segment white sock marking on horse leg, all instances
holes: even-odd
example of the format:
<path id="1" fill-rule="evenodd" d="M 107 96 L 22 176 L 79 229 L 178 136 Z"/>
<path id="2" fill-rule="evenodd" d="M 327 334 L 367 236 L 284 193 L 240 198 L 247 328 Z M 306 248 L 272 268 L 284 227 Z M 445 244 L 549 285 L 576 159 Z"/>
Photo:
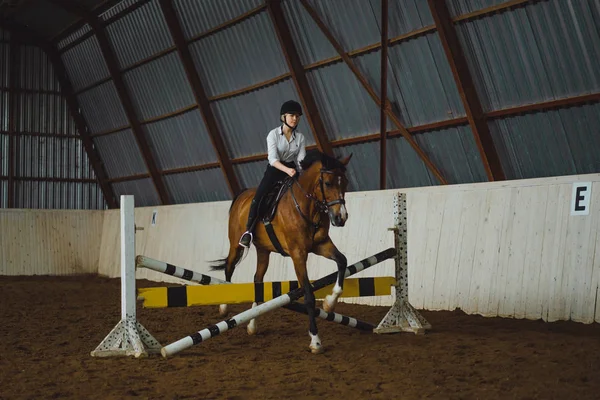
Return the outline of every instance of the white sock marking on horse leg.
<path id="1" fill-rule="evenodd" d="M 328 312 L 333 312 L 337 303 L 337 300 L 343 291 L 343 290 L 339 285 L 337 281 L 332 291 L 332 294 L 326 296 L 324 301 L 323 304 L 323 309 Z"/>
<path id="2" fill-rule="evenodd" d="M 256 318 L 252 319 L 251 319 L 247 327 L 247 332 L 249 335 L 253 335 L 256 334 L 257 330 L 257 327 Z M 257 304 L 256 302 L 253 302 L 252 308 L 254 308 L 258 305 Z"/>
<path id="3" fill-rule="evenodd" d="M 322 352 L 322 348 L 321 341 L 318 335 L 319 334 L 313 335 L 309 330 L 309 335 L 311 338 L 311 343 L 309 347 L 312 353 L 316 354 Z"/>

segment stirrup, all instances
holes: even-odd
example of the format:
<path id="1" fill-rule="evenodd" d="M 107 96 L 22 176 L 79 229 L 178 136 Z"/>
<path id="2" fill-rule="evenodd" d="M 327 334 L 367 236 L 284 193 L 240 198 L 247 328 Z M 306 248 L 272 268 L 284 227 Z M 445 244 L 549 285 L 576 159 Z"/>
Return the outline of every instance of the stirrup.
<path id="1" fill-rule="evenodd" d="M 245 248 L 249 248 L 251 243 L 252 243 L 253 237 L 253 236 L 252 232 L 248 231 L 247 231 L 242 234 L 242 235 L 239 242 L 238 243 L 239 245 Z M 250 238 L 247 245 L 243 243 L 242 244 L 242 240 L 246 235 L 250 235 Z"/>

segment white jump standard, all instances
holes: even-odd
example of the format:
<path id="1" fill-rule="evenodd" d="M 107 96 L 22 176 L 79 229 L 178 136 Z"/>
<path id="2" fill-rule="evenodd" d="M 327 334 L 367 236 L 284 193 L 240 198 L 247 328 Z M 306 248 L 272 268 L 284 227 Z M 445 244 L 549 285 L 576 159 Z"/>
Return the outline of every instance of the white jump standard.
<path id="1" fill-rule="evenodd" d="M 247 322 L 261 315 L 289 304 L 303 297 L 305 292 L 303 288 L 299 287 L 281 296 L 238 314 L 232 318 L 220 322 L 166 346 L 161 349 L 162 356 L 166 358 L 192 346 L 198 344 Z M 396 255 L 396 249 L 390 248 L 347 267 L 345 273 L 344 277 L 348 277 L 385 260 L 392 258 Z M 335 272 L 313 282 L 313 287 L 315 291 L 336 282 L 339 273 Z M 318 335 L 311 336 L 311 348 L 316 349 L 320 349 L 321 345 Z"/>

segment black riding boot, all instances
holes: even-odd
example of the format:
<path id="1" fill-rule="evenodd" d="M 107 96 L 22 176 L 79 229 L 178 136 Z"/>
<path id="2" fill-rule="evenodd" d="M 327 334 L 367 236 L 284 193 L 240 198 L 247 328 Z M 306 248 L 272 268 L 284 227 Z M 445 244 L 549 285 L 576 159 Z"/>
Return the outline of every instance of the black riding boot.
<path id="1" fill-rule="evenodd" d="M 246 226 L 246 230 L 240 239 L 239 244 L 244 247 L 249 247 L 252 237 L 253 226 L 256 218 L 258 206 L 258 202 L 256 198 L 254 198 L 251 203 L 247 222 Z"/>

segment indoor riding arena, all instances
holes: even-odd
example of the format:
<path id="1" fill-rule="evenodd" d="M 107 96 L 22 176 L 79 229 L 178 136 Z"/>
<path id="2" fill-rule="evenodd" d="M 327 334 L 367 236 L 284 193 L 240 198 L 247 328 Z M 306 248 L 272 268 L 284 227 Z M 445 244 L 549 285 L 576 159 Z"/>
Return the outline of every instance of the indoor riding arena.
<path id="1" fill-rule="evenodd" d="M 0 0 L 0 344 L 0 400 L 32 399 L 599 399 L 600 385 L 600 2 L 589 0 Z"/>

